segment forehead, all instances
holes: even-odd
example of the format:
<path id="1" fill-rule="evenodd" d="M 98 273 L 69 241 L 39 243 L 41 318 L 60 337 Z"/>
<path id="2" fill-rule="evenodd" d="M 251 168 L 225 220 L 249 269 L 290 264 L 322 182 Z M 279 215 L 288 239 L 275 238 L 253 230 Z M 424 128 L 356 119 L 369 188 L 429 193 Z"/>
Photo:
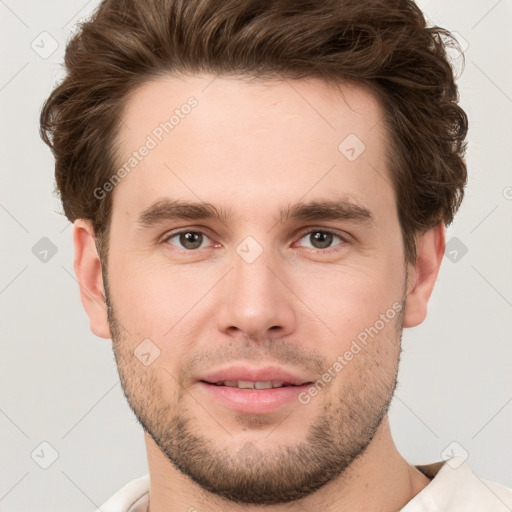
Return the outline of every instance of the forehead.
<path id="1" fill-rule="evenodd" d="M 260 79 L 225 77 L 209 75 L 181 75 L 177 76 L 164 76 L 145 83 L 133 90 L 127 97 L 123 111 L 120 138 L 130 142 L 133 128 L 148 134 L 154 132 L 157 139 L 159 124 L 170 120 L 173 130 L 187 117 L 193 119 L 186 124 L 194 124 L 194 129 L 216 127 L 215 132 L 209 133 L 210 137 L 222 136 L 225 129 L 244 128 L 243 136 L 248 130 L 265 129 L 284 139 L 287 133 L 296 134 L 297 130 L 304 130 L 304 121 L 312 124 L 304 131 L 311 136 L 328 131 L 336 133 L 339 138 L 349 126 L 364 139 L 368 130 L 374 128 L 382 118 L 381 108 L 375 96 L 368 87 L 351 82 L 345 82 L 332 85 L 317 79 L 264 81 Z M 269 124 L 280 120 L 274 131 Z M 187 105 L 193 102 L 195 104 L 190 110 Z"/>
<path id="2" fill-rule="evenodd" d="M 117 169 L 124 168 L 123 176 L 114 189 L 114 211 L 121 207 L 126 215 L 133 217 L 157 199 L 167 197 L 234 205 L 249 217 L 254 214 L 255 204 L 275 203 L 280 208 L 291 200 L 324 198 L 329 192 L 346 193 L 363 202 L 385 200 L 389 208 L 394 197 L 386 159 L 386 135 L 382 121 L 382 111 L 375 96 L 361 85 L 346 83 L 336 88 L 316 79 L 260 81 L 202 75 L 198 76 L 163 77 L 145 84 L 134 90 L 127 99 L 118 136 L 118 156 Z"/>

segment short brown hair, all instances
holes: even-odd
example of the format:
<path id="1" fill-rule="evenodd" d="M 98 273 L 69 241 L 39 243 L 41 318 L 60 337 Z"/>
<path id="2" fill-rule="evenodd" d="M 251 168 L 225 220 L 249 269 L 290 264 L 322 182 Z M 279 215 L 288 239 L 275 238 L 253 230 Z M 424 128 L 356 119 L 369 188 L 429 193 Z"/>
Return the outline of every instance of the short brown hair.
<path id="1" fill-rule="evenodd" d="M 90 19 L 82 24 L 67 46 L 65 55 L 66 77 L 53 91 L 43 106 L 40 120 L 42 138 L 51 148 L 55 157 L 55 177 L 65 214 L 70 221 L 82 218 L 91 220 L 105 263 L 112 206 L 112 193 L 103 199 L 96 198 L 93 192 L 110 178 L 116 168 L 115 143 L 121 112 L 129 93 L 137 86 L 157 77 L 177 73 L 205 73 L 255 78 L 284 79 L 319 78 L 329 83 L 356 82 L 369 86 L 382 104 L 390 145 L 388 160 L 392 174 L 407 262 L 416 260 L 415 236 L 442 222 L 449 225 L 461 203 L 467 178 L 464 156 L 466 146 L 467 116 L 458 104 L 457 88 L 446 50 L 447 46 L 459 47 L 455 39 L 446 29 L 428 26 L 422 13 L 412 0 L 245 0 L 104 0 Z"/>

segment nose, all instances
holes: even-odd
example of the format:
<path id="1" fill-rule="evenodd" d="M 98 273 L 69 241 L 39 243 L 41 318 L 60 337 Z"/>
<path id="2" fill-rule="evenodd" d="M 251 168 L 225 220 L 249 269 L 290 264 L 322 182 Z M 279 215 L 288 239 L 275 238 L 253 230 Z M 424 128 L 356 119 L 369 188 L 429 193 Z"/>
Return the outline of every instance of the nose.
<path id="1" fill-rule="evenodd" d="M 217 314 L 218 329 L 226 335 L 238 337 L 242 331 L 244 336 L 257 341 L 262 341 L 269 337 L 282 337 L 294 331 L 296 322 L 296 314 L 294 310 L 295 296 L 293 292 L 293 283 L 287 283 L 290 279 L 278 257 L 272 257 L 270 250 L 263 250 L 256 260 L 251 262 L 237 253 L 233 255 L 233 268 L 228 275 L 222 290 L 222 298 Z"/>

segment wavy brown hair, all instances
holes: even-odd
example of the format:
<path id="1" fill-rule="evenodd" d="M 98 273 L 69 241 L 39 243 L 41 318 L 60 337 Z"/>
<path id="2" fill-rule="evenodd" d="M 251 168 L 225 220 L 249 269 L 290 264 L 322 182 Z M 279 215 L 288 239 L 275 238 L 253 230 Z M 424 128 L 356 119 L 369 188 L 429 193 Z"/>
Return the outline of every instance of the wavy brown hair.
<path id="1" fill-rule="evenodd" d="M 328 83 L 356 82 L 369 86 L 380 101 L 389 140 L 388 164 L 392 176 L 407 261 L 414 262 L 416 257 L 415 236 L 440 223 L 450 224 L 463 198 L 467 175 L 464 153 L 466 148 L 467 116 L 458 104 L 458 91 L 446 51 L 448 46 L 459 47 L 454 37 L 445 29 L 429 26 L 419 8 L 409 0 L 104 0 L 68 43 L 65 54 L 66 77 L 53 91 L 43 106 L 40 119 L 41 137 L 52 149 L 55 159 L 56 190 L 60 193 L 65 215 L 71 221 L 84 217 L 92 222 L 101 256 L 106 265 L 113 194 L 97 199 L 92 191 L 104 185 L 117 168 L 115 145 L 122 110 L 130 92 L 137 86 L 161 75 L 210 73 L 218 75 L 273 79 L 319 78 Z"/>

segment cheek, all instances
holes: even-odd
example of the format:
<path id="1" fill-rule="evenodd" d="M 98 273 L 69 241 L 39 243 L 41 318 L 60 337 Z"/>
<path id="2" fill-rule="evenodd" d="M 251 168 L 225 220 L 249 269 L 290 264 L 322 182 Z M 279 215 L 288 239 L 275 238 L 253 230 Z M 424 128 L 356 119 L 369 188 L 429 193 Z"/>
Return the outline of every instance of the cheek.
<path id="1" fill-rule="evenodd" d="M 173 351 L 179 350 L 180 344 L 185 344 L 187 339 L 194 337 L 194 331 L 200 323 L 197 316 L 206 302 L 202 300 L 219 279 L 216 272 L 196 269 L 184 265 L 176 266 L 129 262 L 118 259 L 120 272 L 111 271 L 109 281 L 116 317 L 129 332 L 129 338 L 134 342 L 147 338 L 152 340 L 165 352 L 167 346 L 172 343 Z"/>
<path id="2" fill-rule="evenodd" d="M 298 267 L 294 271 L 292 288 L 305 305 L 325 323 L 337 340 L 345 340 L 356 335 L 365 328 L 369 327 L 379 320 L 380 316 L 390 310 L 389 315 L 393 314 L 403 295 L 404 277 L 400 272 L 398 267 L 389 267 L 387 262 L 383 258 L 374 264 L 356 265 L 329 265 L 315 268 L 313 264 L 309 263 Z"/>
<path id="3" fill-rule="evenodd" d="M 362 388 L 368 385 L 376 392 L 372 383 L 389 383 L 394 378 L 398 365 L 400 349 L 400 336 L 399 329 L 400 325 L 399 314 L 392 306 L 378 318 L 355 330 L 349 338 L 338 344 L 336 353 L 331 359 L 339 363 L 338 368 L 342 368 L 338 374 L 344 375 L 343 382 L 357 383 Z"/>

